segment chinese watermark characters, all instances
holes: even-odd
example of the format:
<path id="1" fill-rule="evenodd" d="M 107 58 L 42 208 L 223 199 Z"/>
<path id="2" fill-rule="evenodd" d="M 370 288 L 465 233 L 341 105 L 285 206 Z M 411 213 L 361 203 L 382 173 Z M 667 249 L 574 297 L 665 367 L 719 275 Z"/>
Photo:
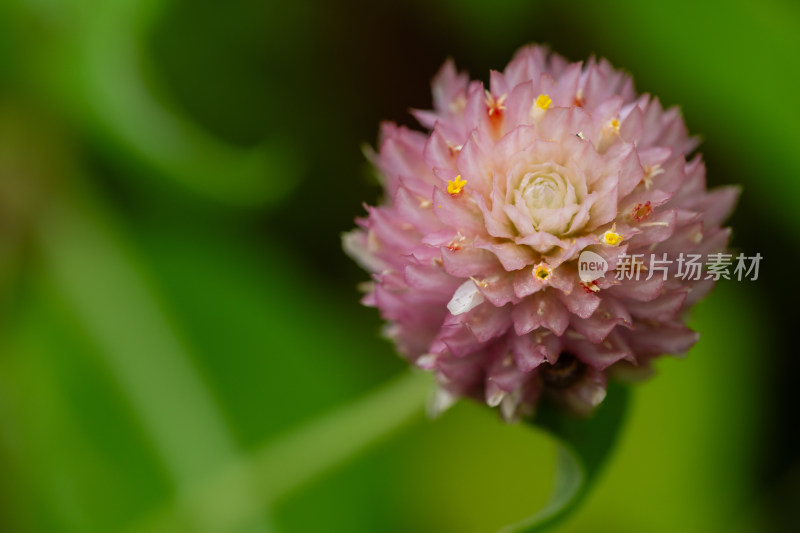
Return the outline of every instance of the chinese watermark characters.
<path id="1" fill-rule="evenodd" d="M 676 259 L 667 259 L 667 253 L 662 253 L 660 258 L 653 253 L 646 259 L 644 254 L 621 255 L 616 265 L 615 274 L 615 280 L 636 280 L 643 279 L 648 280 L 657 276 L 666 281 L 671 271 L 675 278 L 686 280 L 711 280 L 718 281 L 722 279 L 740 281 L 744 280 L 757 281 L 759 274 L 759 268 L 762 257 L 758 252 L 753 256 L 746 256 L 742 253 L 735 256 L 729 253 L 695 254 L 688 254 L 680 253 Z"/>

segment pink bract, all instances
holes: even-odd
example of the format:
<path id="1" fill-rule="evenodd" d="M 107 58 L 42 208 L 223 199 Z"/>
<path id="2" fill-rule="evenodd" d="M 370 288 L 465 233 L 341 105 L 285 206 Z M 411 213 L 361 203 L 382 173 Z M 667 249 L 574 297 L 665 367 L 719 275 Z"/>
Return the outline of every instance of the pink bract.
<path id="1" fill-rule="evenodd" d="M 530 415 L 544 394 L 572 413 L 588 414 L 604 399 L 608 375 L 632 376 L 646 373 L 653 357 L 687 352 L 699 336 L 685 325 L 685 310 L 709 292 L 714 279 L 685 279 L 674 275 L 678 254 L 710 254 L 726 250 L 730 231 L 720 226 L 738 198 L 736 187 L 706 190 L 704 163 L 699 155 L 688 157 L 696 145 L 676 108 L 664 109 L 655 97 L 635 94 L 631 78 L 604 60 L 573 63 L 539 46 L 522 48 L 503 72 L 491 71 L 489 90 L 446 62 L 433 81 L 433 110 L 414 112 L 425 133 L 383 123 L 379 151 L 372 159 L 384 180 L 385 201 L 357 221 L 360 227 L 344 236 L 345 250 L 373 275 L 364 303 L 378 308 L 387 323 L 386 334 L 411 363 L 434 372 L 439 386 L 438 406 L 465 395 L 499 407 L 507 420 Z M 595 281 L 580 277 L 578 259 L 583 251 L 593 251 L 607 262 L 609 270 Z M 619 279 L 614 270 L 625 255 L 642 254 L 644 264 L 639 278 Z M 668 275 L 647 276 L 647 260 L 652 257 L 673 262 Z"/>

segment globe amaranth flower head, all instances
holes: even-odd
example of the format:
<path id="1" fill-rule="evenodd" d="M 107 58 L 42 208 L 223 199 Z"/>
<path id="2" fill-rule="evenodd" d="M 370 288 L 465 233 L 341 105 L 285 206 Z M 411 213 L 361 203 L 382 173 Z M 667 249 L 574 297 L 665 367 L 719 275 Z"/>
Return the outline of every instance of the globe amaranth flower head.
<path id="1" fill-rule="evenodd" d="M 657 355 L 685 353 L 699 337 L 685 325 L 685 310 L 709 292 L 715 280 L 676 277 L 678 254 L 709 254 L 726 250 L 730 230 L 720 227 L 739 195 L 735 187 L 706 190 L 704 164 L 699 155 L 688 157 L 698 142 L 688 134 L 678 109 L 664 109 L 656 97 L 635 94 L 631 78 L 604 60 L 573 63 L 539 46 L 522 48 L 503 72 L 492 71 L 488 90 L 447 61 L 433 80 L 433 110 L 413 112 L 426 133 L 384 123 L 378 153 L 372 155 L 385 187 L 385 201 L 356 222 L 360 227 L 344 236 L 345 250 L 373 275 L 363 302 L 379 309 L 387 324 L 386 333 L 409 362 L 436 373 L 440 406 L 465 395 L 499 407 L 507 420 L 530 415 L 544 395 L 573 414 L 589 414 L 604 398 L 609 375 L 631 376 L 646 372 Z M 580 276 L 579 255 L 591 251 L 608 264 L 606 274 L 594 280 Z M 638 260 L 642 275 L 620 276 L 614 274 L 625 258 Z M 648 275 L 648 257 L 664 260 L 663 275 Z"/>

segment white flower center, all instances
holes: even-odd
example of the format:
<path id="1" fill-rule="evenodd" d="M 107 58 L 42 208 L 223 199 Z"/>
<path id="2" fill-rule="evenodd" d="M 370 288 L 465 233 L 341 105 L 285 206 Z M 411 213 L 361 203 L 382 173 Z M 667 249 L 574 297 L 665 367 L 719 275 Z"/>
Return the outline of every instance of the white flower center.
<path id="1" fill-rule="evenodd" d="M 578 209 L 576 194 L 573 185 L 560 174 L 552 169 L 526 173 L 519 184 L 517 200 L 517 207 L 527 211 L 536 230 L 559 234 L 566 231 L 573 216 Z"/>
<path id="2" fill-rule="evenodd" d="M 523 186 L 523 199 L 530 210 L 545 208 L 556 208 L 563 207 L 564 203 L 564 184 L 562 179 L 559 184 L 552 176 L 539 176 L 534 178 L 531 182 Z M 526 176 L 525 180 L 530 179 Z"/>

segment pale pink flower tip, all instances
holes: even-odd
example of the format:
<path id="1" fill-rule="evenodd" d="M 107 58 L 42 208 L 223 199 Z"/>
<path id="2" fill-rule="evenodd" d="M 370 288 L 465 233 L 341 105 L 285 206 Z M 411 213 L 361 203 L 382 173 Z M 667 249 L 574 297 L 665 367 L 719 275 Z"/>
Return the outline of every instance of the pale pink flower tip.
<path id="1" fill-rule="evenodd" d="M 360 227 L 344 236 L 345 249 L 374 277 L 363 302 L 378 308 L 387 322 L 386 333 L 409 362 L 434 372 L 444 397 L 469 396 L 499 407 L 508 420 L 532 414 L 543 394 L 573 413 L 587 414 L 604 399 L 607 376 L 645 372 L 654 356 L 685 353 L 699 337 L 685 325 L 684 311 L 710 291 L 714 279 L 680 277 L 675 270 L 679 254 L 707 254 L 725 251 L 730 231 L 720 226 L 738 198 L 736 187 L 707 191 L 701 156 L 686 157 L 696 146 L 676 108 L 664 109 L 656 98 L 635 93 L 631 79 L 604 60 L 573 63 L 539 46 L 521 49 L 503 72 L 491 71 L 489 89 L 446 62 L 433 81 L 433 110 L 414 112 L 426 133 L 384 123 L 375 163 L 384 179 L 386 201 L 357 221 Z M 606 274 L 594 280 L 579 276 L 579 255 L 590 250 L 609 264 Z M 642 254 L 641 275 L 617 277 L 617 263 L 634 254 Z M 650 276 L 647 266 L 651 257 L 672 262 L 669 271 Z"/>

